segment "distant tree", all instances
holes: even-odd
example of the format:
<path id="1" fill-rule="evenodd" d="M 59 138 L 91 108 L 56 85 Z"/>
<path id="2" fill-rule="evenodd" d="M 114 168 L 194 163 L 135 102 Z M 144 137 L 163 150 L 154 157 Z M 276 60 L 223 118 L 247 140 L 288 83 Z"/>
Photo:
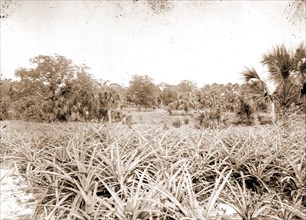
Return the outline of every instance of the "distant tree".
<path id="1" fill-rule="evenodd" d="M 107 118 L 110 124 L 112 121 L 112 116 L 111 118 L 112 112 L 112 110 L 117 108 L 120 105 L 121 101 L 119 93 L 112 87 L 104 84 L 99 88 L 98 97 L 99 109 L 102 110 L 106 110 L 107 112 Z"/>
<path id="2" fill-rule="evenodd" d="M 241 87 L 239 84 L 235 84 L 227 83 L 228 84 L 224 85 L 224 89 L 222 93 L 220 94 L 221 96 L 221 103 L 223 103 L 223 111 L 232 112 L 234 112 L 238 104 L 239 106 L 239 93 L 241 89 Z"/>
<path id="3" fill-rule="evenodd" d="M 178 100 L 178 96 L 179 94 L 177 90 L 176 86 L 172 85 L 164 84 L 158 86 L 160 90 L 159 97 L 158 95 L 158 100 L 160 107 L 167 106 L 171 103 L 172 103 Z"/>
<path id="4" fill-rule="evenodd" d="M 119 105 L 117 105 L 121 108 L 125 105 L 127 101 L 126 102 L 126 98 L 127 88 L 119 84 L 115 83 L 112 83 L 108 86 L 117 93 L 119 97 Z"/>
<path id="5" fill-rule="evenodd" d="M 139 109 L 142 107 L 155 107 L 159 91 L 157 86 L 154 84 L 153 79 L 146 75 L 134 75 L 131 80 L 127 91 L 128 101 L 134 102 Z"/>
<path id="6" fill-rule="evenodd" d="M 197 105 L 197 96 L 196 91 L 197 93 L 197 88 L 196 83 L 193 82 L 188 80 L 182 80 L 177 86 L 176 84 L 176 88 L 179 94 L 178 100 L 179 104 L 177 108 L 179 109 L 183 109 L 185 112 L 185 114 L 187 114 L 191 108 L 195 108 Z"/>
<path id="7" fill-rule="evenodd" d="M 212 109 L 218 107 L 216 106 L 221 106 L 222 102 L 221 101 L 223 95 L 224 97 L 224 90 L 223 85 L 215 83 L 211 85 L 206 85 L 201 88 L 198 92 L 197 94 L 199 102 L 203 108 L 210 108 Z"/>
<path id="8" fill-rule="evenodd" d="M 15 74 L 20 80 L 16 93 L 20 99 L 23 97 L 28 100 L 31 96 L 32 97 L 30 102 L 32 111 L 37 110 L 36 115 L 33 111 L 30 115 L 35 115 L 35 119 L 38 119 L 37 115 L 41 115 L 43 113 L 39 110 L 42 109 L 44 114 L 42 120 L 46 120 L 51 121 L 55 120 L 66 121 L 71 119 L 71 111 L 72 107 L 78 111 L 84 111 L 84 105 L 88 105 L 89 96 L 92 92 L 92 87 L 94 83 L 91 77 L 87 72 L 87 66 L 77 66 L 73 64 L 71 60 L 59 55 L 51 56 L 40 55 L 30 60 L 30 61 L 33 66 L 32 68 L 21 68 L 16 70 Z M 84 96 L 86 93 L 88 97 Z"/>
<path id="9" fill-rule="evenodd" d="M 97 82 L 89 72 L 89 68 L 87 66 L 83 65 L 80 67 L 76 67 L 76 78 L 75 78 L 69 82 L 73 82 L 73 90 L 76 91 L 79 89 L 85 90 L 89 93 L 93 93 L 98 85 L 97 86 Z"/>
<path id="10" fill-rule="evenodd" d="M 61 94 L 65 96 L 69 104 L 71 113 L 72 119 L 76 121 L 92 119 L 96 117 L 95 113 L 96 109 L 95 97 L 94 96 L 97 90 L 98 86 L 97 81 L 93 78 L 91 74 L 88 73 L 88 68 L 84 65 L 79 68 L 76 74 L 76 78 L 70 80 L 68 84 L 62 87 Z"/>
<path id="11" fill-rule="evenodd" d="M 12 87 L 12 80 L 8 79 L 0 79 L 0 120 L 8 119 L 9 117 L 9 109 L 11 101 Z"/>
<path id="12" fill-rule="evenodd" d="M 15 75 L 20 78 L 20 81 L 23 87 L 23 93 L 28 94 L 28 93 L 43 96 L 54 97 L 59 89 L 64 86 L 68 84 L 73 79 L 77 77 L 78 69 L 73 65 L 71 60 L 59 55 L 51 56 L 40 55 L 29 60 L 34 67 L 32 68 L 21 68 L 15 71 Z"/>
<path id="13" fill-rule="evenodd" d="M 176 86 L 179 93 L 182 94 L 188 94 L 193 93 L 195 92 L 197 88 L 196 83 L 193 82 L 188 80 L 183 80 Z"/>
<path id="14" fill-rule="evenodd" d="M 1 96 L 8 95 L 10 95 L 12 91 L 12 80 L 10 79 L 0 79 L 0 92 Z"/>

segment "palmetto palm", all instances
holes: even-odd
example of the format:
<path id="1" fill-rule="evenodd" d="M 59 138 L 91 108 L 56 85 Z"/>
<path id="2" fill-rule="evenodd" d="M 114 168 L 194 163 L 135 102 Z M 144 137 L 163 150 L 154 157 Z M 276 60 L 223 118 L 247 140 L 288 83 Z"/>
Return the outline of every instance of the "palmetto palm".
<path id="1" fill-rule="evenodd" d="M 283 44 L 280 46 L 274 47 L 272 52 L 263 55 L 262 60 L 261 62 L 268 67 L 271 81 L 272 80 L 278 85 L 282 83 L 290 77 L 290 73 L 293 71 L 294 63 L 294 58 L 290 55 L 288 51 Z"/>
<path id="2" fill-rule="evenodd" d="M 263 81 L 258 74 L 256 70 L 252 67 L 251 68 L 247 68 L 242 72 L 244 79 L 248 86 L 247 87 L 247 95 L 249 99 L 253 105 L 260 102 L 270 103 L 270 113 L 272 117 L 273 123 L 275 120 L 274 97 L 272 92 L 268 87 L 267 82 Z"/>
<path id="3" fill-rule="evenodd" d="M 273 47 L 272 52 L 263 55 L 261 63 L 267 67 L 269 75 L 268 79 L 274 84 L 276 88 L 275 92 L 272 93 L 272 91 L 268 89 L 267 83 L 262 80 L 254 68 L 246 68 L 242 73 L 246 83 L 248 84 L 248 94 L 253 100 L 264 99 L 271 103 L 271 111 L 274 111 L 274 106 L 276 106 L 278 112 L 283 111 L 287 109 L 294 103 L 299 103 L 300 89 L 305 82 L 306 68 L 306 51 L 304 45 L 300 45 L 296 51 L 294 55 L 291 55 L 284 45 Z"/>

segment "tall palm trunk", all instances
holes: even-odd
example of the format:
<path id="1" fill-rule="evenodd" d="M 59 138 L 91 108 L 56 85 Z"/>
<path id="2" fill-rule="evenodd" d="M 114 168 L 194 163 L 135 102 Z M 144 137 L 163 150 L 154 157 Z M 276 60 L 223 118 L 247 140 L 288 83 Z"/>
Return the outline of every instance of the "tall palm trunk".
<path id="1" fill-rule="evenodd" d="M 271 107 L 270 106 L 271 110 L 270 108 L 270 113 L 272 120 L 272 121 L 274 125 L 276 121 L 275 106 L 274 99 L 272 99 L 270 103 Z"/>
<path id="2" fill-rule="evenodd" d="M 108 109 L 107 111 L 107 115 L 109 124 L 113 123 L 112 122 L 111 113 L 111 109 Z"/>

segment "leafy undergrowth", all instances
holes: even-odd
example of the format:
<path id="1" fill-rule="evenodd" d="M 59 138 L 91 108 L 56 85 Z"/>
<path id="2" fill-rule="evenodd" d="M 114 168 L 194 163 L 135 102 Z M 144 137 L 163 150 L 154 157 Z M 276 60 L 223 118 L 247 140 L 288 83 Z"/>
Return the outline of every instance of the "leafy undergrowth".
<path id="1" fill-rule="evenodd" d="M 191 219 L 289 219 L 305 219 L 303 214 L 306 210 L 306 163 L 305 154 L 306 150 L 305 129 L 303 124 L 294 123 L 279 127 L 270 125 L 247 127 L 237 126 L 224 129 L 213 129 L 197 130 L 187 126 L 166 129 L 161 125 L 148 126 L 140 124 L 131 126 L 119 124 L 114 125 L 86 123 L 50 124 L 40 124 L 21 122 L 6 122 L 6 127 L 1 134 L 1 144 L 2 164 L 15 168 L 29 187 L 28 191 L 35 195 L 36 205 L 32 219 Z M 215 211 L 218 204 L 227 204 L 234 208 L 239 218 Z"/>

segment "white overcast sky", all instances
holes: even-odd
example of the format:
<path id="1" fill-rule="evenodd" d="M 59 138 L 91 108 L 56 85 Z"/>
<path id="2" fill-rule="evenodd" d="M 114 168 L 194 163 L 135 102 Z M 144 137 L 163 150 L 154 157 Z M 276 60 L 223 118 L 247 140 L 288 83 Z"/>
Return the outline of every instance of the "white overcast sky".
<path id="1" fill-rule="evenodd" d="M 288 48 L 293 49 L 305 40 L 305 24 L 301 23 L 293 26 L 286 18 L 287 14 L 285 11 L 288 1 L 274 1 L 170 1 L 173 7 L 161 13 L 154 13 L 146 2 L 140 0 L 136 2 L 131 1 L 40 1 L 36 1 L 19 1 L 11 7 L 11 13 L 9 17 L 1 20 L 1 71 L 4 78 L 13 78 L 16 68 L 29 67 L 29 59 L 41 54 L 46 55 L 59 54 L 71 59 L 76 64 L 86 64 L 95 78 L 127 85 L 133 74 L 148 75 L 153 78 L 155 83 L 165 82 L 172 84 L 176 84 L 183 80 L 190 80 L 196 82 L 198 86 L 208 83 L 214 83 L 241 82 L 241 72 L 245 66 L 253 65 L 259 72 L 263 71 L 262 67 L 259 62 L 263 53 L 270 51 L 274 45 L 285 44 Z"/>

